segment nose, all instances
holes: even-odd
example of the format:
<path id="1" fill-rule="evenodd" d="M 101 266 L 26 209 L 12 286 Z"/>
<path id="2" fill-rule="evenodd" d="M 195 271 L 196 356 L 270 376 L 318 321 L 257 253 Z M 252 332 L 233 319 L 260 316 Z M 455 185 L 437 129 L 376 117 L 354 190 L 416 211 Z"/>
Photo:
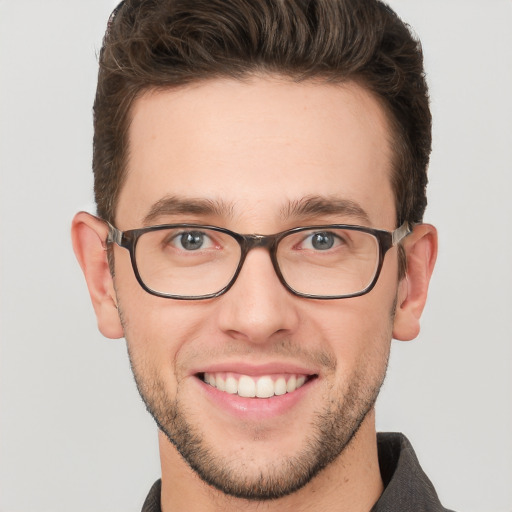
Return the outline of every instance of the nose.
<path id="1" fill-rule="evenodd" d="M 284 288 L 276 274 L 267 249 L 257 248 L 249 252 L 239 275 L 231 289 L 218 299 L 219 303 L 218 320 L 220 329 L 232 337 L 253 344 L 262 344 L 280 338 L 288 336 L 295 331 L 299 322 L 297 303 L 301 299 L 292 295 Z"/>

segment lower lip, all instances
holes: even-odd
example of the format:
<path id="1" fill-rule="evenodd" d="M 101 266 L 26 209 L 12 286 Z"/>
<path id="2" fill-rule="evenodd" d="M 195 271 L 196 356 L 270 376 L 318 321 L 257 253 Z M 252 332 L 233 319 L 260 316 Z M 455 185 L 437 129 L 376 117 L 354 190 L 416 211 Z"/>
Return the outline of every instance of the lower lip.
<path id="1" fill-rule="evenodd" d="M 195 378 L 201 387 L 201 390 L 215 406 L 241 419 L 250 420 L 261 420 L 274 418 L 286 413 L 293 408 L 297 406 L 299 402 L 303 401 L 316 382 L 316 378 L 310 379 L 298 389 L 293 392 L 267 398 L 246 398 L 241 396 L 220 391 L 216 388 L 206 383 L 199 378 Z"/>

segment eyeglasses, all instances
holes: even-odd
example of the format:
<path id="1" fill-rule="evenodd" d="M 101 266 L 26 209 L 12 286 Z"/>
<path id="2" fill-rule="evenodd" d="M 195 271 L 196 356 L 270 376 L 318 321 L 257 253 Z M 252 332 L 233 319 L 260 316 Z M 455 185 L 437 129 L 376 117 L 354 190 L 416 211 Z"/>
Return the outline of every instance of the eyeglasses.
<path id="1" fill-rule="evenodd" d="M 123 232 L 108 223 L 109 229 L 107 243 L 115 243 L 129 251 L 133 270 L 140 285 L 149 293 L 160 297 L 183 300 L 196 300 L 217 297 L 228 291 L 237 279 L 249 251 L 256 248 L 266 248 L 269 252 L 274 269 L 281 283 L 292 293 L 298 296 L 315 299 L 339 299 L 359 296 L 367 293 L 376 285 L 386 252 L 398 243 L 412 231 L 410 225 L 406 222 L 392 232 L 359 226 L 341 224 L 298 227 L 271 235 L 248 234 L 242 235 L 220 227 L 191 224 L 175 224 L 152 226 Z"/>

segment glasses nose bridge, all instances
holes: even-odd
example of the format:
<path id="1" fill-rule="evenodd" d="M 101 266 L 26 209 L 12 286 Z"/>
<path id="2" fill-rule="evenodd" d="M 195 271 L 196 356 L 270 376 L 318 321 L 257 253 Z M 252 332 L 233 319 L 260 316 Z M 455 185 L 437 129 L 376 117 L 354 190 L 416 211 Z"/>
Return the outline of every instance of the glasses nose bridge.
<path id="1" fill-rule="evenodd" d="M 276 259 L 276 242 L 280 234 L 271 235 L 251 234 L 247 234 L 245 235 L 239 235 L 239 243 L 241 247 L 241 255 L 238 269 L 233 279 L 232 285 L 235 282 L 245 262 L 247 256 L 250 251 L 254 249 L 261 248 L 268 251 L 273 268 L 279 279 L 282 282 L 281 276 Z"/>
<path id="2" fill-rule="evenodd" d="M 241 243 L 241 254 L 240 269 L 244 262 L 249 252 L 254 249 L 260 248 L 264 249 L 268 252 L 273 265 L 279 276 L 279 272 L 276 267 L 277 264 L 275 254 L 276 239 L 278 238 L 278 235 L 247 234 L 249 235 L 241 235 L 242 238 Z"/>
<path id="3" fill-rule="evenodd" d="M 245 256 L 250 251 L 257 248 L 263 248 L 267 250 L 272 254 L 272 250 L 277 235 L 269 235 L 252 234 L 248 235 L 243 235 L 242 249 Z"/>

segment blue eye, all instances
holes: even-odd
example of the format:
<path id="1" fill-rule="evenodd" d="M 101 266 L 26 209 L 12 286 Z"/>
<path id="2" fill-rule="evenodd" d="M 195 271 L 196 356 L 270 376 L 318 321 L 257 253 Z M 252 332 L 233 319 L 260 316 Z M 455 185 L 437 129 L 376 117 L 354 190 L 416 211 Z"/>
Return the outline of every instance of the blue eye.
<path id="1" fill-rule="evenodd" d="M 311 235 L 310 240 L 311 245 L 314 249 L 319 250 L 327 250 L 332 248 L 335 242 L 335 235 L 331 233 L 327 232 L 319 232 Z"/>
<path id="2" fill-rule="evenodd" d="M 187 251 L 195 251 L 201 249 L 205 249 L 211 247 L 212 243 L 209 237 L 204 232 L 198 231 L 189 231 L 176 235 L 172 241 L 172 244 L 184 249 Z"/>
<path id="3" fill-rule="evenodd" d="M 340 245 L 344 241 L 334 233 L 329 231 L 321 231 L 319 232 L 313 232 L 309 234 L 306 238 L 304 238 L 301 244 L 301 249 L 307 249 L 317 251 L 326 251 Z"/>

